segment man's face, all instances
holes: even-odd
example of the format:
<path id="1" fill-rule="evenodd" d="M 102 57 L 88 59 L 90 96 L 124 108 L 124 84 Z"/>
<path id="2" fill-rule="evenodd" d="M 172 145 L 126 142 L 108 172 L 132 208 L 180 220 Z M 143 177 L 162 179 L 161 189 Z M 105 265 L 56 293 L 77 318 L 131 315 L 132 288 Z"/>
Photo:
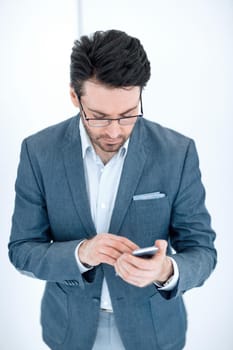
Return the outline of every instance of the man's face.
<path id="1" fill-rule="evenodd" d="M 95 81 L 88 80 L 84 84 L 84 94 L 81 98 L 82 106 L 87 118 L 106 118 L 113 119 L 126 116 L 133 116 L 139 114 L 140 88 L 138 87 L 120 88 L 110 88 Z M 83 124 L 96 152 L 104 162 L 108 161 L 121 147 L 129 137 L 134 127 L 135 123 L 125 126 L 120 125 L 117 121 L 113 121 L 110 125 L 103 127 L 90 127 L 84 117 L 84 113 L 80 113 L 82 114 Z M 77 97 L 75 98 L 71 90 L 71 96 L 74 104 L 79 107 L 81 111 Z"/>

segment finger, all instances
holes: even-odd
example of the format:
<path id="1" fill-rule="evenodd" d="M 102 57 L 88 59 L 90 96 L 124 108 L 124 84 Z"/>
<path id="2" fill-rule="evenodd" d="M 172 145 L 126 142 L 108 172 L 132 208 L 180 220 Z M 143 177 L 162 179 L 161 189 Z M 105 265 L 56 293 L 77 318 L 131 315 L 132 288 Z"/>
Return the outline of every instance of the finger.
<path id="1" fill-rule="evenodd" d="M 101 255 L 110 257 L 116 261 L 120 256 L 122 254 L 120 250 L 119 250 L 114 247 L 104 246 L 99 248 L 99 254 Z"/>
<path id="2" fill-rule="evenodd" d="M 122 243 L 127 247 L 128 247 L 129 251 L 132 252 L 134 250 L 139 248 L 139 246 L 130 240 L 124 237 L 122 237 L 123 239 Z"/>
<path id="3" fill-rule="evenodd" d="M 117 273 L 117 275 L 121 278 L 126 282 L 139 287 L 143 287 L 143 286 L 147 285 L 153 281 L 153 277 L 150 271 L 144 271 L 133 268 L 130 266 L 126 264 L 122 265 L 118 263 L 118 264 L 115 265 L 115 269 Z"/>
<path id="4" fill-rule="evenodd" d="M 167 245 L 167 241 L 165 240 L 156 240 L 155 243 L 156 247 L 159 248 L 158 252 L 156 254 L 157 258 L 159 256 L 164 256 L 166 255 Z"/>
<path id="5" fill-rule="evenodd" d="M 116 262 L 116 259 L 113 258 L 109 256 L 102 254 L 100 256 L 100 263 L 103 263 L 108 264 L 112 266 L 114 266 Z"/>
<path id="6" fill-rule="evenodd" d="M 121 253 L 127 252 L 130 253 L 135 249 L 137 249 L 137 245 L 129 240 L 123 237 L 117 237 L 119 236 L 112 237 L 104 237 L 99 243 L 102 245 L 108 246 L 114 248 L 120 252 Z"/>
<path id="7" fill-rule="evenodd" d="M 145 271 L 150 271 L 155 269 L 156 267 L 156 262 L 151 258 L 147 259 L 140 257 L 133 256 L 132 254 L 123 254 L 121 257 L 122 260 L 125 265 L 126 263 L 134 267 L 135 269 Z"/>
<path id="8" fill-rule="evenodd" d="M 136 267 L 132 264 L 130 262 L 127 258 L 126 255 L 129 256 L 126 254 L 124 254 L 117 260 L 116 265 L 116 269 L 118 273 L 119 274 L 125 278 L 133 277 L 141 276 L 144 272 Z"/>
<path id="9" fill-rule="evenodd" d="M 138 248 L 139 248 L 138 245 L 133 242 L 127 238 L 125 237 L 115 235 L 111 235 L 112 241 L 113 242 L 117 243 L 121 243 L 124 247 L 124 249 L 127 249 L 127 247 L 129 252 L 130 250 L 130 252 Z"/>
<path id="10" fill-rule="evenodd" d="M 135 246 L 137 250 L 138 246 L 138 245 L 134 243 L 134 242 L 129 239 L 125 237 L 109 233 L 103 233 L 98 235 L 101 236 L 105 238 L 106 239 L 110 239 L 114 241 L 120 241 L 126 245 L 130 248 L 135 249 Z"/>

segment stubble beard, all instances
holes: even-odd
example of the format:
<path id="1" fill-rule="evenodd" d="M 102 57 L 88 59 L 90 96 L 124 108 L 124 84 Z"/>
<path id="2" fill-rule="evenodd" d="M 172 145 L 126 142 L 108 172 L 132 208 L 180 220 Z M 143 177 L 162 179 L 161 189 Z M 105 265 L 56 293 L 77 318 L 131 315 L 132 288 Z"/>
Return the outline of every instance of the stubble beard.
<path id="1" fill-rule="evenodd" d="M 89 128 L 83 122 L 84 127 L 89 138 L 93 146 L 97 153 L 99 149 L 103 152 L 108 153 L 117 153 L 122 146 L 123 146 L 127 139 L 125 136 L 121 135 L 120 134 L 117 138 L 113 139 L 108 135 L 103 133 L 98 136 L 94 135 L 93 134 Z"/>

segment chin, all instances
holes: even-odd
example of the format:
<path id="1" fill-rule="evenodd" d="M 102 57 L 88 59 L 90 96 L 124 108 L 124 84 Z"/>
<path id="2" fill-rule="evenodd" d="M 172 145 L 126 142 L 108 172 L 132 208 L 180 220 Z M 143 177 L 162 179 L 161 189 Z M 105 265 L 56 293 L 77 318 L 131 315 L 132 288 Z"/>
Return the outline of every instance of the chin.
<path id="1" fill-rule="evenodd" d="M 110 153 L 114 152 L 118 152 L 121 146 L 117 146 L 113 147 L 115 146 L 109 146 L 111 147 L 106 147 L 102 149 L 106 152 L 112 152 Z"/>

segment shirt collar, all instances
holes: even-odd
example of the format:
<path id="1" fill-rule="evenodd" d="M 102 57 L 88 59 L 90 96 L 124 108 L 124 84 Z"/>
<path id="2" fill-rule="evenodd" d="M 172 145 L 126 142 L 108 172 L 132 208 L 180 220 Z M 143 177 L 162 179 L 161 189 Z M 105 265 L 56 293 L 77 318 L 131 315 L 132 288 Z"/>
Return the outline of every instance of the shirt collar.
<path id="1" fill-rule="evenodd" d="M 82 119 L 80 117 L 79 125 L 80 129 L 80 133 L 82 149 L 82 155 L 83 159 L 84 159 L 88 150 L 90 150 L 95 153 L 95 151 L 90 139 L 83 125 Z M 128 149 L 129 139 L 130 138 L 128 138 L 122 147 L 119 149 L 118 154 L 125 157 Z"/>

